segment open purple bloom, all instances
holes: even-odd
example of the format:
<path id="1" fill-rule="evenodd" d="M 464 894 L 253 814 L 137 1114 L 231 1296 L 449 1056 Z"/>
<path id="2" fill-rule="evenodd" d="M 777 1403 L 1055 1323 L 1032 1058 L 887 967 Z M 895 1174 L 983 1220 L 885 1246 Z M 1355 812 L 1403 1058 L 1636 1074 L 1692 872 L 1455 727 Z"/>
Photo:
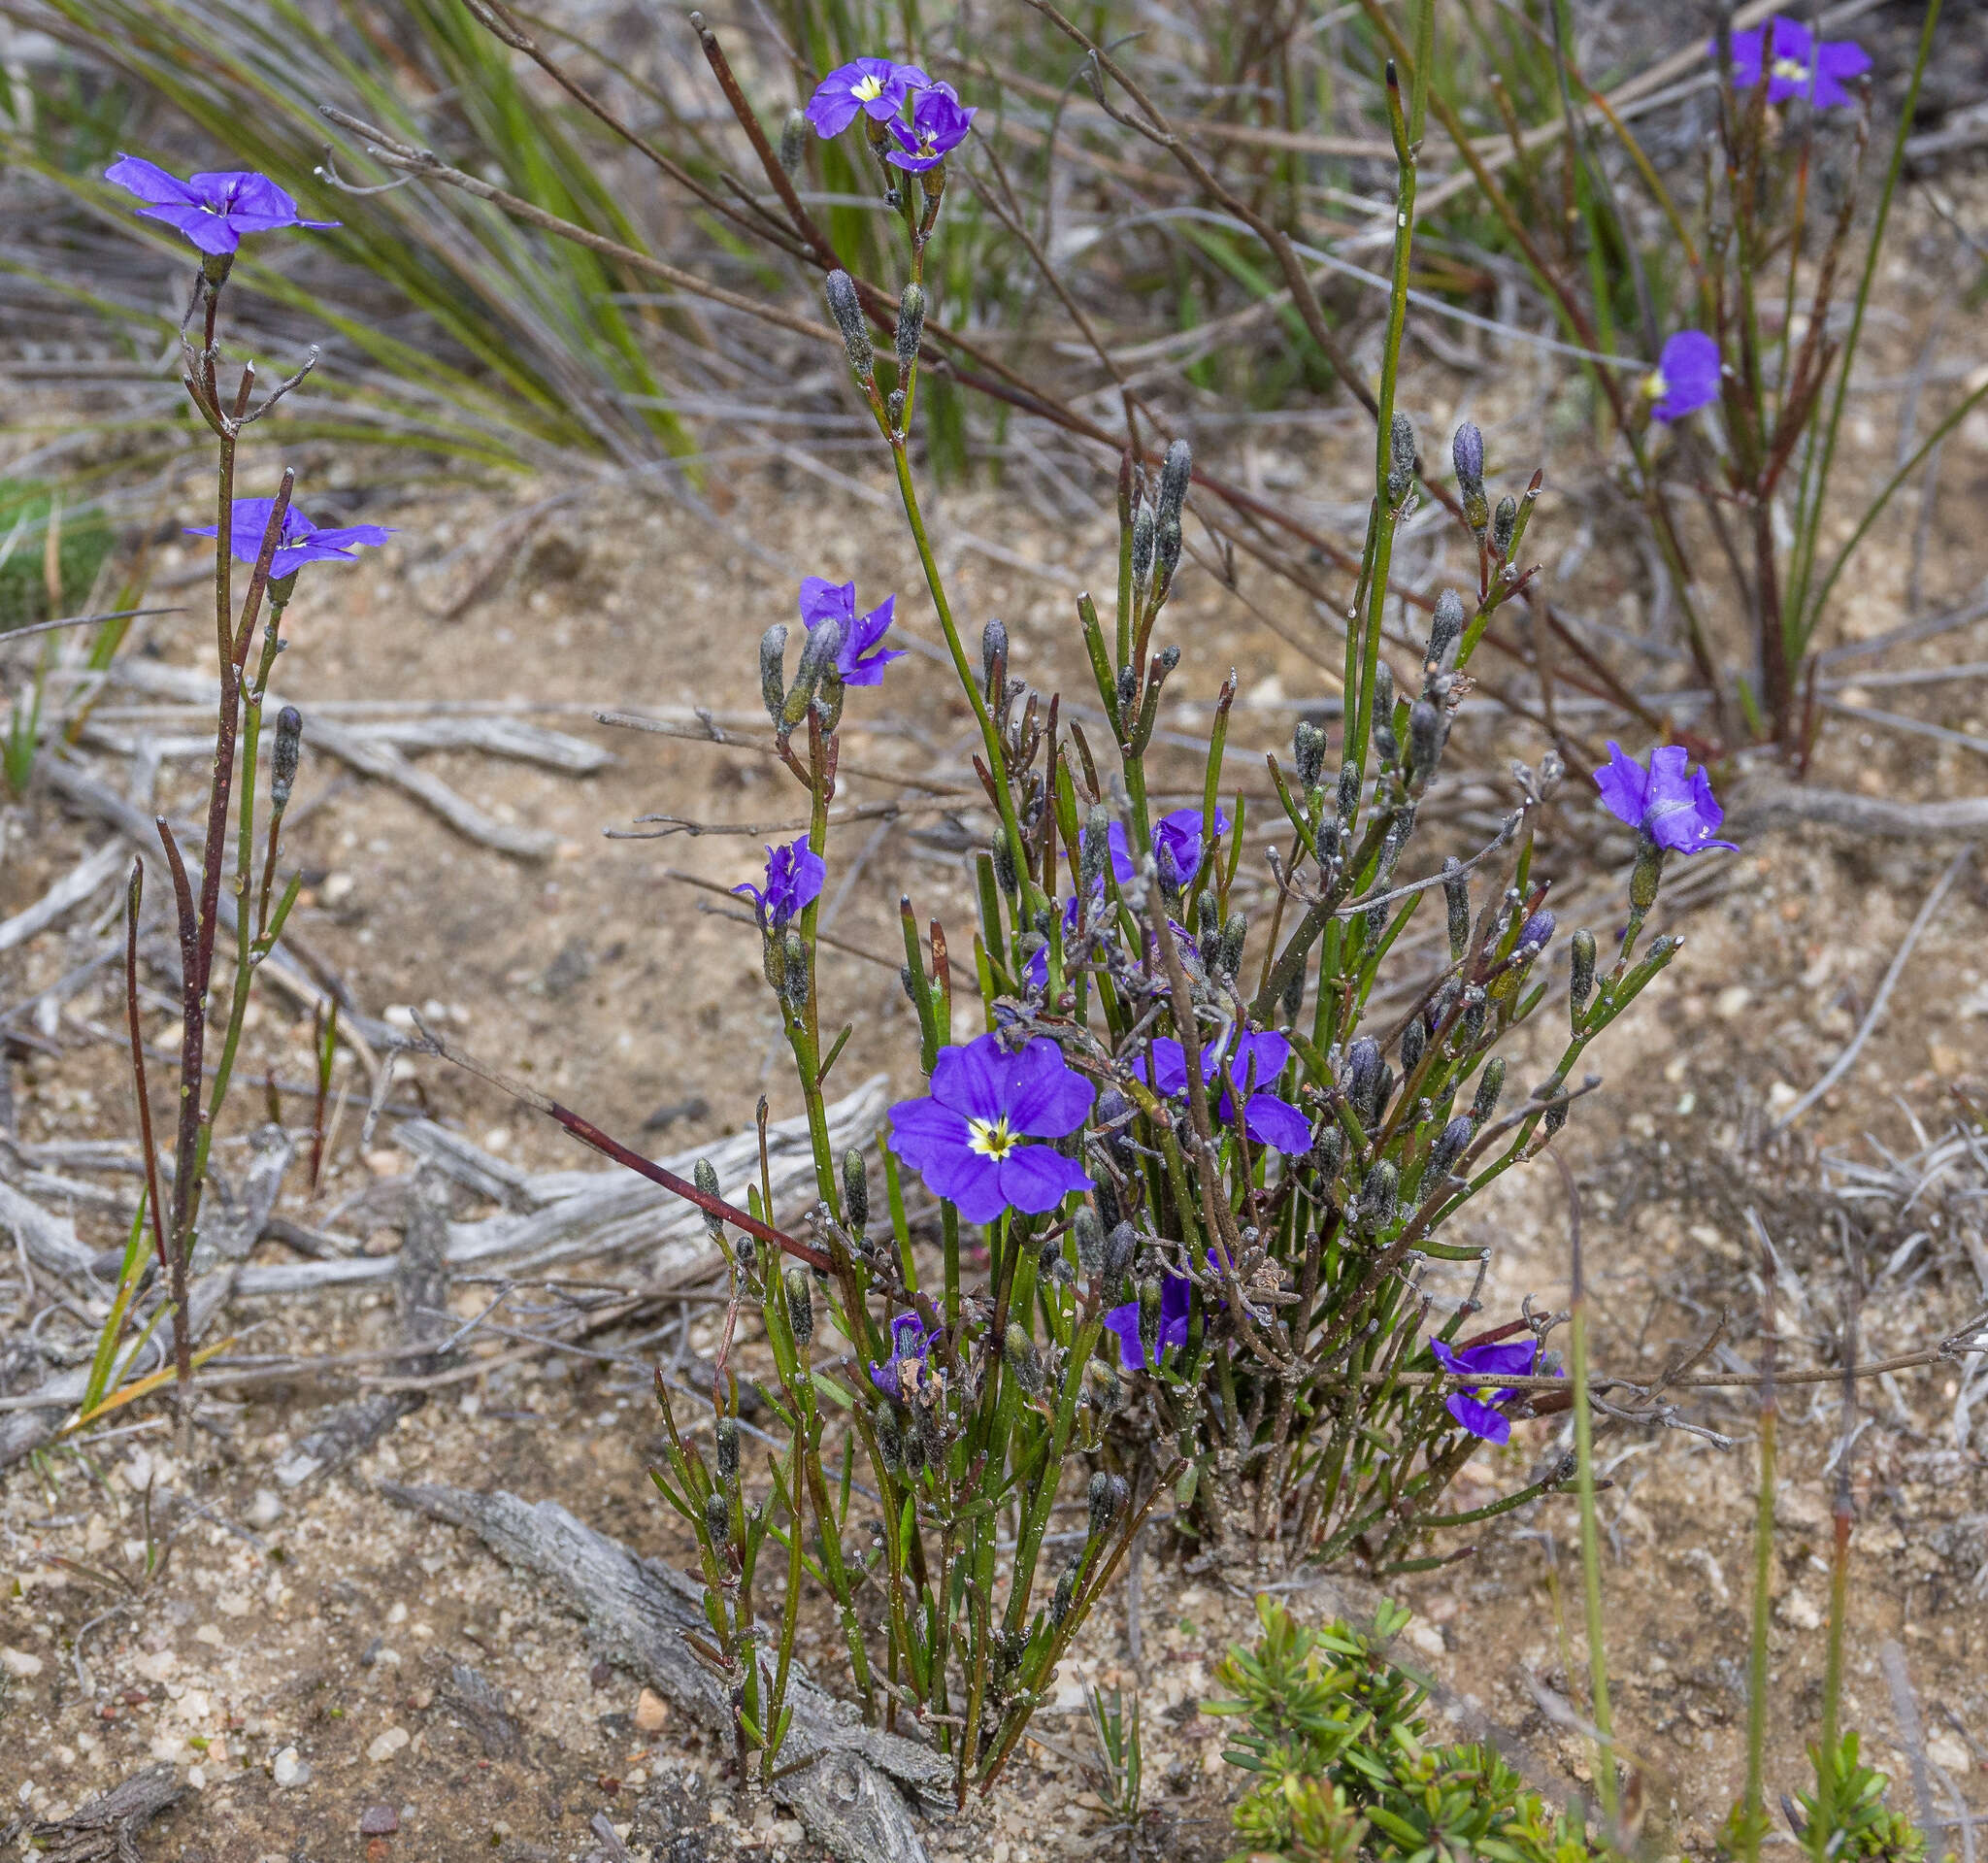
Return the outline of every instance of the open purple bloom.
<path id="1" fill-rule="evenodd" d="M 951 85 L 942 82 L 920 91 L 913 106 L 911 126 L 893 118 L 889 128 L 899 147 L 885 153 L 885 162 L 907 172 L 921 173 L 936 167 L 967 137 L 977 107 L 964 107 Z"/>
<path id="2" fill-rule="evenodd" d="M 1092 1182 L 1079 1164 L 1046 1145 L 1023 1143 L 1028 1139 L 1060 1139 L 1080 1128 L 1097 1093 L 1094 1084 L 1069 1067 L 1057 1043 L 1043 1036 L 1031 1040 L 1017 1052 L 1009 1052 L 996 1033 L 941 1050 L 932 1074 L 930 1096 L 891 1107 L 891 1149 L 920 1175 L 929 1190 L 953 1204 L 969 1222 L 992 1222 L 1010 1208 L 1033 1214 L 1052 1211 L 1069 1193 L 1088 1188 Z"/>
<path id="3" fill-rule="evenodd" d="M 1162 817 L 1152 828 L 1151 845 L 1156 861 L 1163 846 L 1171 855 L 1180 885 L 1190 882 L 1200 868 L 1204 829 L 1204 813 L 1199 809 L 1183 808 Z M 1123 825 L 1113 820 L 1108 831 L 1109 854 L 1114 878 L 1122 884 L 1131 882 L 1137 870 Z M 1231 826 L 1225 813 L 1218 807 L 1215 814 L 1214 838 L 1219 839 Z"/>
<path id="4" fill-rule="evenodd" d="M 764 887 L 757 887 L 748 882 L 733 887 L 733 893 L 752 898 L 762 932 L 781 933 L 795 915 L 819 896 L 825 880 L 825 862 L 812 850 L 805 836 L 779 848 L 769 847 Z"/>
<path id="5" fill-rule="evenodd" d="M 1667 423 L 1681 418 L 1715 400 L 1720 390 L 1721 367 L 1717 344 L 1711 336 L 1698 330 L 1682 330 L 1668 339 L 1661 353 L 1657 369 L 1644 381 L 1644 391 L 1652 400 L 1651 417 Z"/>
<path id="6" fill-rule="evenodd" d="M 324 230 L 341 223 L 301 218 L 294 198 L 267 178 L 252 171 L 196 173 L 183 181 L 148 160 L 121 153 L 105 173 L 105 179 L 136 196 L 143 204 L 136 212 L 175 227 L 201 252 L 218 255 L 235 253 L 243 235 L 297 226 Z"/>
<path id="7" fill-rule="evenodd" d="M 931 81 L 920 68 L 878 57 L 862 57 L 834 70 L 818 83 L 804 114 L 821 138 L 829 139 L 845 131 L 860 114 L 883 123 L 898 116 L 910 91 L 929 88 Z"/>
<path id="8" fill-rule="evenodd" d="M 1871 69 L 1872 59 L 1855 41 L 1817 41 L 1808 28 L 1794 19 L 1774 17 L 1764 26 L 1732 34 L 1732 80 L 1738 90 L 1757 87 L 1766 62 L 1769 101 L 1777 103 L 1805 96 L 1818 108 L 1839 107 L 1854 101 L 1844 83 Z M 1716 56 L 1715 41 L 1708 50 Z"/>
<path id="9" fill-rule="evenodd" d="M 377 524 L 320 528 L 293 506 L 285 508 L 278 549 L 273 556 L 270 573 L 273 582 L 290 576 L 308 562 L 352 559 L 355 548 L 381 546 L 393 532 Z M 236 498 L 231 508 L 230 551 L 236 560 L 251 564 L 258 558 L 274 502 L 271 498 Z M 190 527 L 185 534 L 210 537 L 216 535 L 217 526 Z"/>
<path id="10" fill-rule="evenodd" d="M 809 576 L 802 582 L 798 608 L 810 632 L 825 620 L 836 620 L 842 633 L 837 659 L 838 672 L 845 684 L 873 686 L 880 683 L 884 665 L 906 655 L 902 649 L 884 649 L 880 644 L 893 622 L 895 596 L 887 596 L 880 605 L 860 618 L 856 615 L 855 582 L 834 584 L 819 577 Z"/>
<path id="11" fill-rule="evenodd" d="M 1163 1277 L 1161 1315 L 1155 1349 L 1162 1358 L 1170 1348 L 1184 1348 L 1188 1336 L 1192 1282 L 1187 1277 L 1169 1273 Z M 1122 1368 L 1129 1372 L 1147 1369 L 1140 1329 L 1140 1305 L 1137 1299 L 1107 1311 L 1103 1324 L 1118 1336 Z"/>
<path id="12" fill-rule="evenodd" d="M 872 1363 L 868 1370 L 873 1382 L 883 1395 L 908 1404 L 925 1368 L 932 1340 L 938 1336 L 939 1328 L 927 1329 L 915 1312 L 899 1314 L 891 1323 L 892 1348 L 889 1358 L 881 1364 Z"/>
<path id="13" fill-rule="evenodd" d="M 1615 741 L 1608 741 L 1610 762 L 1593 774 L 1606 807 L 1622 822 L 1648 834 L 1657 847 L 1687 855 L 1714 848 L 1736 850 L 1735 844 L 1713 838 L 1723 819 L 1723 809 L 1715 799 L 1704 767 L 1688 768 L 1688 753 L 1682 746 L 1662 746 L 1652 750 L 1647 768 L 1625 754 Z"/>
<path id="14" fill-rule="evenodd" d="M 1520 1393 L 1509 1388 L 1498 1388 L 1481 1381 L 1498 1376 L 1522 1377 L 1534 1375 L 1539 1359 L 1539 1341 L 1528 1336 L 1525 1340 L 1484 1343 L 1458 1351 L 1434 1337 L 1429 1342 L 1430 1350 L 1444 1371 L 1473 1381 L 1474 1389 L 1451 1393 L 1444 1407 L 1461 1427 L 1481 1439 L 1501 1446 L 1509 1440 L 1511 1422 L 1499 1407 L 1511 1403 Z"/>
<path id="15" fill-rule="evenodd" d="M 1220 1067 L 1219 1117 L 1234 1124 L 1237 1096 L 1248 1091 L 1243 1103 L 1242 1128 L 1252 1141 L 1287 1154 L 1298 1155 L 1310 1148 L 1310 1124 L 1297 1108 L 1264 1087 L 1279 1078 L 1291 1052 L 1287 1037 L 1274 1031 L 1237 1036 L 1231 1035 L 1204 1042 L 1200 1055 L 1203 1084 L 1213 1084 Z M 1157 1038 L 1152 1044 L 1152 1081 L 1153 1089 L 1170 1098 L 1185 1093 L 1186 1067 L 1183 1044 L 1172 1038 Z M 1143 1057 L 1135 1057 L 1131 1068 L 1138 1079 L 1146 1079 Z"/>

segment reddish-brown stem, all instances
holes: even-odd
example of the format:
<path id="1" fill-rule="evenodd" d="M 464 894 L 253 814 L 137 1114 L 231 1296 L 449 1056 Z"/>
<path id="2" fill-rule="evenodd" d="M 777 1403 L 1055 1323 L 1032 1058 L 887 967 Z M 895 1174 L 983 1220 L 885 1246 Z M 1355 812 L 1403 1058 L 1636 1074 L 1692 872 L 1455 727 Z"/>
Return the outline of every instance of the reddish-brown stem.
<path id="1" fill-rule="evenodd" d="M 170 1281 L 171 1268 L 160 1203 L 156 1152 L 138 1003 L 138 934 L 144 872 L 142 860 L 135 859 L 127 892 L 126 981 L 126 1009 L 150 1222 L 160 1270 Z"/>

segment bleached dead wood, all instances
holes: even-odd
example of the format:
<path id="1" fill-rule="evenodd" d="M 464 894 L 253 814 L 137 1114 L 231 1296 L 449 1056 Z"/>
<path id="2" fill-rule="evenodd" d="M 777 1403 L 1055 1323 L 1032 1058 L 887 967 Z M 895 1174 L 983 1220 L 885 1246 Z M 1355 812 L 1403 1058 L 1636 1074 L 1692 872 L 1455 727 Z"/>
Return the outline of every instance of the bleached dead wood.
<path id="1" fill-rule="evenodd" d="M 114 876 L 123 871 L 127 856 L 114 841 L 88 854 L 33 904 L 0 923 L 0 951 L 8 950 L 35 936 L 76 906 L 87 900 Z"/>
<path id="2" fill-rule="evenodd" d="M 1788 784 L 1764 784 L 1741 791 L 1733 809 L 1736 825 L 1753 833 L 1772 828 L 1811 825 L 1837 828 L 1867 837 L 1922 841 L 1988 838 L 1988 795 L 1929 802 L 1913 802 Z"/>
<path id="3" fill-rule="evenodd" d="M 11 1841 L 17 1831 L 33 1842 L 31 1853 L 50 1863 L 139 1863 L 141 1855 L 133 1834 L 190 1791 L 178 1767 L 166 1762 L 145 1769 L 65 1817 L 50 1820 L 17 1819 L 0 1831 L 0 1842 Z"/>
<path id="4" fill-rule="evenodd" d="M 409 1121 L 395 1137 L 419 1158 L 480 1193 L 522 1205 L 479 1220 L 450 1222 L 446 1253 L 448 1265 L 525 1274 L 580 1259 L 593 1262 L 639 1249 L 649 1249 L 648 1271 L 656 1280 L 677 1279 L 715 1259 L 699 1213 L 659 1186 L 619 1168 L 526 1175 L 428 1121 Z M 237 1279 L 237 1296 L 282 1296 L 387 1277 L 393 1273 L 393 1259 L 363 1258 L 246 1266 Z M 771 1124 L 767 1148 L 775 1207 L 783 1219 L 812 1205 L 815 1195 L 812 1155 L 804 1118 Z M 686 1177 L 701 1157 L 709 1158 L 717 1174 L 721 1195 L 744 1207 L 746 1185 L 758 1182 L 757 1134 L 747 1131 L 658 1161 Z M 871 1145 L 888 1098 L 886 1079 L 878 1075 L 826 1109 L 830 1141 L 835 1153 Z"/>
<path id="5" fill-rule="evenodd" d="M 689 1653 L 681 1633 L 707 1630 L 700 1584 L 660 1562 L 644 1558 L 587 1526 L 554 1502 L 530 1505 L 506 1491 L 487 1494 L 448 1487 L 382 1485 L 382 1492 L 402 1506 L 476 1532 L 504 1561 L 554 1582 L 587 1621 L 590 1643 L 708 1726 L 729 1733 L 732 1715 L 726 1689 Z M 774 1796 L 792 1808 L 813 1838 L 852 1863 L 924 1863 L 926 1853 L 905 1797 L 907 1791 L 939 1802 L 950 1787 L 950 1765 L 929 1747 L 863 1725 L 853 1710 L 796 1674 L 788 1685 L 794 1719 L 780 1760 L 787 1765 L 812 1754 L 812 1762 L 775 1783 Z"/>
<path id="6" fill-rule="evenodd" d="M 345 723 L 342 727 L 356 742 L 386 747 L 411 755 L 428 750 L 474 751 L 528 763 L 565 774 L 588 775 L 614 764 L 613 754 L 590 741 L 515 717 L 444 715 Z M 160 763 L 213 755 L 213 733 L 181 733 L 146 738 L 113 728 L 94 718 L 83 729 L 82 742 L 129 758 L 147 749 Z M 281 706 L 282 696 L 272 692 L 266 701 L 266 712 Z M 265 740 L 265 756 L 273 747 Z"/>

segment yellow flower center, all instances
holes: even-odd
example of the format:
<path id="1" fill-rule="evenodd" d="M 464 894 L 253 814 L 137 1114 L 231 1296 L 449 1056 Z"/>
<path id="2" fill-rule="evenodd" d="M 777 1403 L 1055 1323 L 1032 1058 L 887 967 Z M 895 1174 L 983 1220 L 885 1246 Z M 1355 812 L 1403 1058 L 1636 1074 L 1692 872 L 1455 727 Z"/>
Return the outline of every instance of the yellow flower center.
<path id="1" fill-rule="evenodd" d="M 859 79 L 852 88 L 851 94 L 858 100 L 866 102 L 879 97 L 883 92 L 882 81 L 872 73 Z"/>
<path id="2" fill-rule="evenodd" d="M 1669 385 L 1661 371 L 1653 371 L 1644 378 L 1641 386 L 1641 393 L 1651 401 L 1662 400 L 1669 392 Z"/>
<path id="3" fill-rule="evenodd" d="M 968 1120 L 970 1149 L 998 1161 L 1007 1158 L 1020 1144 L 1019 1136 L 1011 1132 L 1005 1115 L 996 1121 L 972 1118 Z"/>
<path id="4" fill-rule="evenodd" d="M 1776 78 L 1799 85 L 1806 83 L 1810 75 L 1808 65 L 1805 62 L 1786 57 L 1774 59 L 1772 69 L 1772 75 Z"/>

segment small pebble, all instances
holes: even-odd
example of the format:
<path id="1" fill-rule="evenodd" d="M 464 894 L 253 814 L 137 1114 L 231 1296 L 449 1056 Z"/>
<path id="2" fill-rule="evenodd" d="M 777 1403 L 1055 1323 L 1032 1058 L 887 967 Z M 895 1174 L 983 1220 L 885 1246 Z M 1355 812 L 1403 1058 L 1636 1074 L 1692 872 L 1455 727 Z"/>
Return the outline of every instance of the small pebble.
<path id="1" fill-rule="evenodd" d="M 42 1658 L 32 1653 L 9 1647 L 0 1648 L 0 1669 L 10 1676 L 23 1680 L 33 1679 L 41 1674 L 43 1667 Z"/>
<path id="2" fill-rule="evenodd" d="M 409 1745 L 411 1737 L 405 1729 L 396 1725 L 388 1728 L 370 1743 L 366 1750 L 368 1759 L 376 1763 L 384 1762 Z"/>
<path id="3" fill-rule="evenodd" d="M 259 1530 L 266 1530 L 281 1518 L 284 1511 L 282 1501 L 274 1491 L 267 1488 L 257 1488 L 247 1515 L 248 1525 Z"/>
<path id="4" fill-rule="evenodd" d="M 400 1816 L 398 1809 L 391 1804 L 378 1804 L 367 1807 L 360 1816 L 359 1835 L 370 1837 L 392 1835 L 399 1830 Z"/>
<path id="5" fill-rule="evenodd" d="M 277 1754 L 273 1763 L 273 1778 L 280 1787 L 298 1787 L 308 1782 L 311 1777 L 311 1767 L 301 1760 L 294 1747 L 286 1747 Z"/>
<path id="6" fill-rule="evenodd" d="M 646 1687 L 642 1690 L 633 1717 L 636 1729 L 645 1734 L 653 1735 L 663 1730 L 667 1723 L 669 1714 L 668 1704 L 651 1689 Z"/>

